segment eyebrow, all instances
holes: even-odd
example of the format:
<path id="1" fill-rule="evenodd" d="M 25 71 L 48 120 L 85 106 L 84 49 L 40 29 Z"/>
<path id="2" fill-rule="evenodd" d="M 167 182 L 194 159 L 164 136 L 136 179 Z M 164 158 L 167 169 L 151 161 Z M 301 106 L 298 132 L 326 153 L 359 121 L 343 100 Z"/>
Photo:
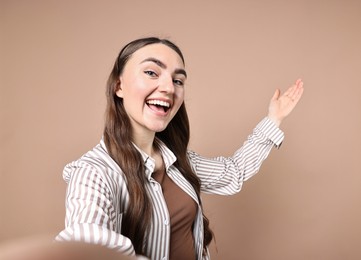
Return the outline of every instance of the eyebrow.
<path id="1" fill-rule="evenodd" d="M 168 68 L 167 67 L 163 62 L 158 59 L 152 57 L 148 57 L 150 58 L 147 58 L 140 63 L 148 62 L 152 62 L 159 66 L 160 67 L 164 69 Z M 177 74 L 181 74 L 185 76 L 187 79 L 187 74 L 185 70 L 183 69 L 175 69 L 174 73 Z"/>

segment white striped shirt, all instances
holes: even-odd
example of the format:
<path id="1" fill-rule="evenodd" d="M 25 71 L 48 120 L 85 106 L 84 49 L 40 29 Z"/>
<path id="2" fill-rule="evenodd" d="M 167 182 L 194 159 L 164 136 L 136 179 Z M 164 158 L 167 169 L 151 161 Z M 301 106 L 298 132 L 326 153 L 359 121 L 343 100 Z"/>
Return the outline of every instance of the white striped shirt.
<path id="1" fill-rule="evenodd" d="M 68 184 L 66 196 L 66 210 L 65 229 L 56 236 L 56 241 L 66 241 L 73 240 L 104 245 L 110 248 L 116 249 L 128 255 L 135 255 L 134 249 L 131 240 L 121 234 L 122 217 L 129 205 L 129 194 L 127 188 L 127 182 L 122 171 L 108 154 L 103 139 L 99 144 L 77 160 L 65 166 L 63 174 L 63 178 Z M 283 132 L 270 120 L 266 116 L 256 127 L 240 149 L 239 149 L 230 157 L 205 158 L 192 151 L 188 151 L 188 157 L 194 171 L 201 180 L 201 191 L 212 194 L 231 195 L 240 191 L 243 183 L 258 172 L 262 163 L 267 157 L 273 146 L 277 147 L 282 143 L 284 136 Z M 153 260 L 169 258 L 170 231 L 170 221 L 167 207 L 160 184 L 155 181 L 151 176 L 155 166 L 154 160 L 140 150 L 143 157 L 147 179 L 146 185 L 153 207 L 153 212 L 150 229 L 146 239 L 145 251 L 148 257 Z M 203 220 L 201 208 L 195 191 L 173 164 L 176 160 L 175 155 L 161 142 L 160 148 L 168 176 L 198 204 L 198 208 L 193 231 L 197 259 L 208 259 L 209 255 L 202 257 L 203 243 Z"/>

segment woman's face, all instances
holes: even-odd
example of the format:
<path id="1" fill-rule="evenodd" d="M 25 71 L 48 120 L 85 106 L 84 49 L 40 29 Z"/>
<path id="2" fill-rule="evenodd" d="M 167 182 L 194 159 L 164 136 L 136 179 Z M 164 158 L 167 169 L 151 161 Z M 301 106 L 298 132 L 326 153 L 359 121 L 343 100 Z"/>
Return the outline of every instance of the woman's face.
<path id="1" fill-rule="evenodd" d="M 130 119 L 135 137 L 153 134 L 164 130 L 177 112 L 184 100 L 184 86 L 186 78 L 186 74 L 181 57 L 171 48 L 163 44 L 158 43 L 145 46 L 133 53 L 126 64 L 120 77 L 120 86 L 116 93 L 117 96 L 123 99 L 123 105 Z"/>

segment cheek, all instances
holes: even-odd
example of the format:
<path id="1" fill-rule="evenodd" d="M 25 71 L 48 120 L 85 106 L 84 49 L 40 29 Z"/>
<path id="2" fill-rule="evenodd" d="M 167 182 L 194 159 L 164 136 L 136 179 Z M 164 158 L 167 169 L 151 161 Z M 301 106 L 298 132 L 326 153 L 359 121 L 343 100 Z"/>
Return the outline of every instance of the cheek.
<path id="1" fill-rule="evenodd" d="M 144 94 L 145 94 L 146 89 L 140 80 L 127 80 L 123 86 L 123 90 L 122 88 L 123 94 L 125 99 L 130 99 L 135 100 L 142 99 Z"/>
<path id="2" fill-rule="evenodd" d="M 179 100 L 180 103 L 183 103 L 185 94 L 185 92 L 183 88 L 181 89 L 180 89 L 175 93 L 177 100 Z"/>

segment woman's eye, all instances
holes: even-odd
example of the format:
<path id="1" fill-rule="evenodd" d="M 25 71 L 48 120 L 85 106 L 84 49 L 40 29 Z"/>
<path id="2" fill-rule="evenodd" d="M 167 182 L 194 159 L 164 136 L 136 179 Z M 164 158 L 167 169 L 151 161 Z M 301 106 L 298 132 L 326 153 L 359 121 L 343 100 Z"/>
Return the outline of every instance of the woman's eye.
<path id="1" fill-rule="evenodd" d="M 152 77 L 156 77 L 158 75 L 153 71 L 144 71 L 144 73 Z"/>
<path id="2" fill-rule="evenodd" d="M 181 80 L 179 80 L 175 79 L 174 81 L 173 79 L 174 84 L 181 86 L 185 85 L 183 84 L 185 83 Z"/>

